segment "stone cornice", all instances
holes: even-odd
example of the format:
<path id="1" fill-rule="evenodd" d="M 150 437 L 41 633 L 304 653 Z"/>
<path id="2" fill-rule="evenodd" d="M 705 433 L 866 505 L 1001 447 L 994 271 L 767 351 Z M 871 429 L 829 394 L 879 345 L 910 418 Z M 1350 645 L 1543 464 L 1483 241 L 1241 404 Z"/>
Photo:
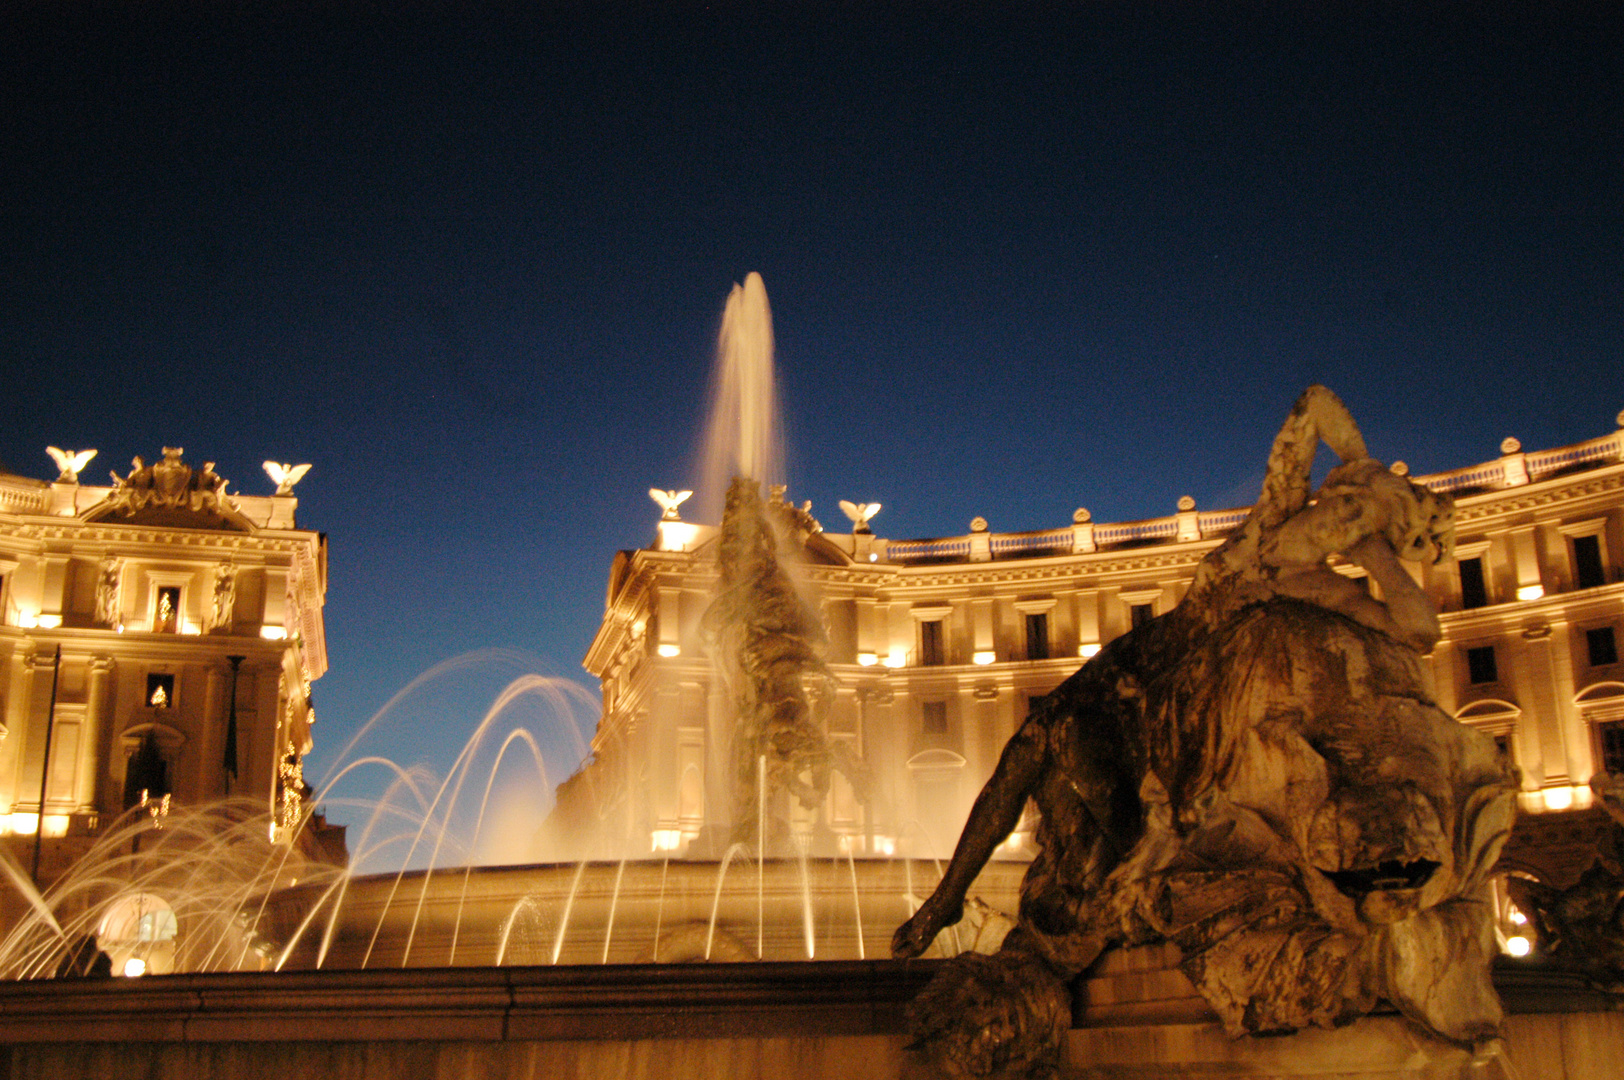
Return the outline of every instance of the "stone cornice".
<path id="1" fill-rule="evenodd" d="M 1591 496 L 1603 496 L 1624 488 L 1624 467 L 1615 467 L 1600 475 L 1586 473 L 1539 482 L 1526 487 L 1493 492 L 1462 499 L 1457 505 L 1457 533 L 1463 525 L 1477 525 L 1491 521 L 1495 518 L 1531 511 L 1558 504 L 1568 504 Z"/>
<path id="2" fill-rule="evenodd" d="M 79 543 L 97 543 L 123 547 L 146 545 L 168 549 L 176 547 L 249 549 L 262 548 L 290 552 L 315 546 L 318 542 L 318 533 L 284 532 L 247 534 L 220 530 L 165 529 L 104 523 L 86 524 L 65 520 L 60 523 L 53 520 L 48 522 L 34 521 L 20 523 L 9 531 L 15 536 L 41 541 L 64 540 Z"/>

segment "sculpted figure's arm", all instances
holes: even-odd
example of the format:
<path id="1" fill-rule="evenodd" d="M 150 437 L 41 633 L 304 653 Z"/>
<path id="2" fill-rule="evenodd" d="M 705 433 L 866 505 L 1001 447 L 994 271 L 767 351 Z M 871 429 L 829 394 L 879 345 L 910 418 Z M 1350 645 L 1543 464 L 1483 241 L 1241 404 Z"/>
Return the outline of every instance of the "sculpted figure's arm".
<path id="1" fill-rule="evenodd" d="M 1255 523 L 1256 559 L 1275 592 L 1338 611 L 1423 652 L 1437 642 L 1441 632 L 1432 603 L 1398 562 L 1400 558 L 1437 560 L 1453 550 L 1453 501 L 1395 474 L 1369 456 L 1365 443 L 1344 403 L 1324 387 L 1312 386 L 1301 395 L 1274 441 Z M 1381 602 L 1325 566 L 1328 555 L 1341 554 L 1364 568 L 1381 589 Z M 1309 482 L 1314 456 L 1321 439 L 1342 459 L 1310 502 Z"/>
<path id="2" fill-rule="evenodd" d="M 896 958 L 913 958 L 924 952 L 942 929 L 960 921 L 968 888 L 997 848 L 1013 831 L 1030 796 L 1036 791 L 1047 759 L 1048 731 L 1030 717 L 1005 747 L 995 771 L 975 801 L 951 861 L 940 884 L 917 912 L 896 931 L 891 945 Z"/>
<path id="3" fill-rule="evenodd" d="M 1370 459 L 1365 443 L 1346 405 L 1327 387 L 1313 385 L 1300 395 L 1272 444 L 1264 482 L 1257 509 L 1264 519 L 1259 523 L 1266 529 L 1276 527 L 1308 504 L 1312 467 L 1320 442 L 1325 442 L 1344 464 Z"/>

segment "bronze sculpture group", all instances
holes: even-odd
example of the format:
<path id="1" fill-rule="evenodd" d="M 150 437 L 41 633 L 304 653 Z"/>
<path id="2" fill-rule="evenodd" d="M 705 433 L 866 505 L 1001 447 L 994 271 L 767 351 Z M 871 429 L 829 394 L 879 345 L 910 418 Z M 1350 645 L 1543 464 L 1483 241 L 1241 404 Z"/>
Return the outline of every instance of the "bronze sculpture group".
<path id="1" fill-rule="evenodd" d="M 1038 853 L 1023 882 L 1017 926 L 993 955 L 967 954 L 949 963 L 913 1007 L 917 1043 L 948 1076 L 1041 1076 L 1055 1069 L 1071 1014 L 1071 983 L 1109 947 L 1162 941 L 1177 944 L 1185 972 L 1232 1034 L 1280 1032 L 1349 1022 L 1385 999 L 1424 1028 L 1464 1044 L 1494 1035 L 1502 1014 L 1488 974 L 1496 943 L 1490 907 L 1480 901 L 1514 814 L 1514 778 L 1490 737 L 1465 728 L 1434 705 L 1424 654 L 1440 637 L 1436 613 L 1399 560 L 1437 559 L 1452 550 L 1452 502 L 1374 462 L 1343 402 L 1323 387 L 1311 387 L 1297 402 L 1273 445 L 1261 499 L 1241 527 L 1205 558 L 1176 608 L 1115 640 L 1031 710 L 978 798 L 942 883 L 893 938 L 897 957 L 917 956 L 962 913 L 967 889 L 1032 800 L 1039 814 Z M 1342 461 L 1314 491 L 1309 476 L 1322 440 Z"/>

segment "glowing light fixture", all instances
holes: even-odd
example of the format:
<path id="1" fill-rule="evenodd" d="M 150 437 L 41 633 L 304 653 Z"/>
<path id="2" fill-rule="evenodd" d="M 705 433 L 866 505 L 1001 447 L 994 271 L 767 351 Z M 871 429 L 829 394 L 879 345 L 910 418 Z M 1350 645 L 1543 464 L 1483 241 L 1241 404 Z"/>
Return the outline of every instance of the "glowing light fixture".
<path id="1" fill-rule="evenodd" d="M 974 664 L 979 665 L 989 665 L 995 662 L 996 656 L 995 652 L 991 650 L 983 650 L 974 652 L 972 658 Z"/>
<path id="2" fill-rule="evenodd" d="M 1511 923 L 1518 926 L 1526 925 L 1527 919 L 1525 914 L 1515 907 L 1512 907 L 1508 914 L 1508 918 Z"/>
<path id="3" fill-rule="evenodd" d="M 657 647 L 657 652 L 659 656 L 669 658 L 679 656 L 681 652 L 680 645 L 673 643 L 660 643 Z"/>
<path id="4" fill-rule="evenodd" d="M 892 837 L 880 835 L 876 835 L 873 839 L 874 852 L 879 855 L 886 856 L 891 856 L 895 854 L 895 841 Z"/>
<path id="5" fill-rule="evenodd" d="M 41 613 L 37 618 L 37 625 L 42 628 L 57 628 L 61 626 L 62 618 L 61 614 L 53 614 Z"/>
<path id="6" fill-rule="evenodd" d="M 1543 585 L 1537 584 L 1519 587 L 1516 594 L 1519 601 L 1531 601 L 1541 599 L 1544 595 Z"/>
<path id="7" fill-rule="evenodd" d="M 906 658 L 905 654 L 897 652 L 892 652 L 886 656 L 883 662 L 885 667 L 892 668 L 900 668 L 906 665 Z"/>
<path id="8" fill-rule="evenodd" d="M 654 851 L 676 851 L 680 846 L 682 835 L 680 829 L 657 829 L 652 831 L 651 838 L 652 847 Z"/>
<path id="9" fill-rule="evenodd" d="M 1556 811 L 1565 810 L 1571 807 L 1573 803 L 1573 794 L 1571 788 L 1564 786 L 1544 789 L 1542 793 L 1544 802 L 1547 809 Z"/>
<path id="10" fill-rule="evenodd" d="M 130 957 L 125 963 L 122 974 L 126 977 L 135 978 L 145 974 L 147 967 L 145 960 L 139 957 Z"/>
<path id="11" fill-rule="evenodd" d="M 1531 952 L 1531 944 L 1527 938 L 1518 935 L 1507 938 L 1504 949 L 1507 954 L 1516 957 L 1525 957 Z"/>
<path id="12" fill-rule="evenodd" d="M 273 625 L 265 625 L 261 627 L 260 635 L 263 639 L 270 640 L 285 640 L 287 636 L 286 627 Z"/>
<path id="13" fill-rule="evenodd" d="M 867 667 L 871 667 L 877 665 L 879 661 L 878 656 L 872 652 L 861 652 L 857 654 L 857 662 L 860 666 Z"/>
<path id="14" fill-rule="evenodd" d="M 1090 658 L 1098 654 L 1102 646 L 1098 643 L 1085 643 L 1080 646 L 1078 651 L 1080 656 L 1084 658 Z"/>

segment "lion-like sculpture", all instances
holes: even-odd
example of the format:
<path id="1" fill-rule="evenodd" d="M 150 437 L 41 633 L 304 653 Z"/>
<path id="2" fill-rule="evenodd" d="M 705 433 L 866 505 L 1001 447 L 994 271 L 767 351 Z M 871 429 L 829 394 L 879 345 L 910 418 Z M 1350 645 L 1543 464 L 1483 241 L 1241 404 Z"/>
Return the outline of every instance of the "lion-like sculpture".
<path id="1" fill-rule="evenodd" d="M 1312 387 L 1300 398 L 1274 444 L 1262 497 L 1242 527 L 1204 560 L 1185 599 L 1172 611 L 1118 639 L 1033 708 L 977 800 L 943 882 L 893 939 L 897 956 L 916 956 L 962 912 L 966 889 L 1032 799 L 1040 813 L 1036 857 L 1023 882 L 1018 924 L 995 955 L 953 961 L 914 1005 L 917 1041 L 947 1076 L 1037 1076 L 1054 1069 L 1070 1014 L 1070 982 L 1111 946 L 1166 940 L 1179 946 L 1183 969 L 1233 1035 L 1348 1023 L 1384 999 L 1435 1033 L 1466 1044 L 1495 1034 L 1502 1014 L 1488 975 L 1495 943 L 1488 905 L 1479 902 L 1515 812 L 1513 779 L 1490 738 L 1465 728 L 1434 705 L 1422 652 L 1440 636 L 1436 614 L 1398 560 L 1442 556 L 1452 546 L 1452 504 L 1372 461 L 1344 405 L 1325 388 Z M 1343 459 L 1311 499 L 1309 471 L 1321 438 Z M 1326 564 L 1334 553 L 1360 565 L 1382 590 L 1380 600 Z"/>

